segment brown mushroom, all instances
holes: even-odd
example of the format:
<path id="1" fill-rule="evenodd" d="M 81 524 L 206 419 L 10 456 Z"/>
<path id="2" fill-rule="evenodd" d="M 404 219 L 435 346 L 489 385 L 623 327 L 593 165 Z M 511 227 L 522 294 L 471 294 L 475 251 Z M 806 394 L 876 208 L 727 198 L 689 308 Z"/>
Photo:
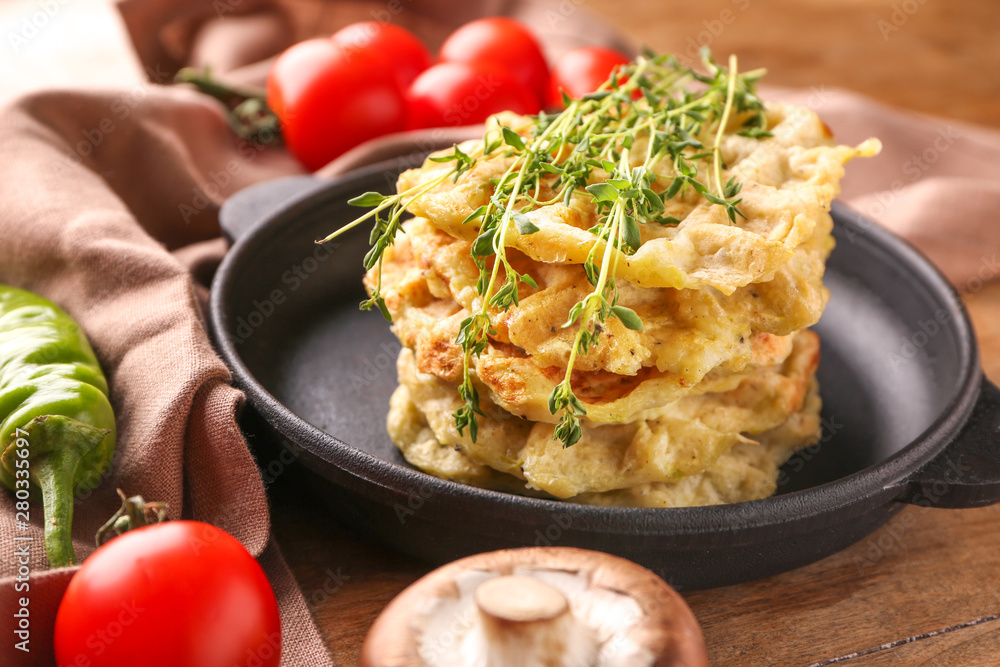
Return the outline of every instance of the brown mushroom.
<path id="1" fill-rule="evenodd" d="M 572 548 L 553 547 L 504 550 L 464 558 L 433 571 L 403 591 L 383 611 L 370 630 L 361 652 L 360 667 L 505 667 L 666 666 L 708 667 L 707 655 L 700 627 L 682 598 L 654 573 L 628 560 L 598 552 Z"/>

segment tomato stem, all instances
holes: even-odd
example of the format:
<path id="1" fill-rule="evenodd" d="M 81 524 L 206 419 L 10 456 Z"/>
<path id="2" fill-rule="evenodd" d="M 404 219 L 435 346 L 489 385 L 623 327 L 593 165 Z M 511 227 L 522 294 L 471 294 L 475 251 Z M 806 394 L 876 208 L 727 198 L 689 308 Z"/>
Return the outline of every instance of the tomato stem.
<path id="1" fill-rule="evenodd" d="M 122 501 L 122 506 L 98 531 L 96 535 L 96 543 L 98 547 L 117 536 L 134 529 L 167 521 L 167 504 L 162 502 L 152 502 L 146 503 L 141 496 L 127 497 L 121 489 L 116 490 Z"/>
<path id="2" fill-rule="evenodd" d="M 180 70 L 175 76 L 174 83 L 188 83 L 194 85 L 198 90 L 219 100 L 228 107 L 234 107 L 247 99 L 254 98 L 263 100 L 266 96 L 266 90 L 257 88 L 233 86 L 220 81 L 213 76 L 209 67 L 202 70 L 189 67 Z"/>
<path id="3" fill-rule="evenodd" d="M 175 83 L 187 83 L 193 85 L 197 90 L 218 100 L 228 108 L 227 120 L 232 130 L 243 139 L 262 145 L 273 143 L 280 138 L 280 126 L 277 116 L 266 104 L 266 90 L 257 88 L 233 86 L 224 83 L 213 77 L 210 69 L 182 68 L 175 77 Z"/>

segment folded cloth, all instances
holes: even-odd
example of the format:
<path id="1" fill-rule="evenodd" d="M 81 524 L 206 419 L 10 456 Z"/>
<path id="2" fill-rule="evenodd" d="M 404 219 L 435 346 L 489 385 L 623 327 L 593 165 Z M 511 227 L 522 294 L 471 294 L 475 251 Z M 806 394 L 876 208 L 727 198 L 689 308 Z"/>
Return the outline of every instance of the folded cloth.
<path id="1" fill-rule="evenodd" d="M 801 91 L 763 88 L 762 98 L 782 100 L 812 108 L 830 126 L 839 142 L 853 144 L 873 135 L 882 139 L 883 151 L 874 158 L 850 162 L 840 199 L 867 218 L 878 222 L 921 249 L 962 292 L 978 292 L 985 283 L 1000 276 L 1000 227 L 994 223 L 991 213 L 1000 202 L 1000 132 L 948 119 L 898 111 L 858 94 L 820 88 Z"/>
<path id="2" fill-rule="evenodd" d="M 269 534 L 267 503 L 261 478 L 236 423 L 243 396 L 229 385 L 230 374 L 210 346 L 198 304 L 225 245 L 218 238 L 217 209 L 228 196 L 251 183 L 303 171 L 282 149 L 259 149 L 232 136 L 217 102 L 185 89 L 144 86 L 103 92 L 51 91 L 23 98 L 0 112 L 0 239 L 0 282 L 31 289 L 63 305 L 85 329 L 109 378 L 119 426 L 119 445 L 112 467 L 100 486 L 77 503 L 73 534 L 78 558 L 88 555 L 96 529 L 119 507 L 115 488 L 170 503 L 170 517 L 208 520 L 235 535 L 263 563 L 282 605 L 284 665 L 307 666 L 332 664 L 303 599 Z M 939 264 L 955 283 L 973 291 L 996 275 L 1000 232 L 984 214 L 1000 201 L 1000 133 L 896 111 L 848 93 L 821 89 L 808 91 L 776 91 L 774 96 L 814 107 L 845 143 L 879 135 L 886 148 L 881 157 L 852 164 L 844 184 L 844 200 L 912 240 Z M 265 60 L 293 40 L 331 31 L 350 20 L 395 18 L 438 41 L 457 23 L 480 14 L 515 12 L 552 33 L 550 50 L 589 43 L 616 43 L 611 34 L 571 3 L 485 2 L 458 6 L 443 2 L 321 2 L 317 0 L 124 0 L 121 11 L 151 80 L 165 83 L 180 65 L 209 63 L 243 81 L 259 81 Z M 0 542 L 10 546 L 14 535 L 34 537 L 31 559 L 31 654 L 15 650 L 11 641 L 0 643 L 0 664 L 52 665 L 51 639 L 56 607 L 74 568 L 49 571 L 41 540 L 40 509 L 34 507 L 29 531 L 17 528 L 12 497 L 0 492 Z M 468 127 L 384 141 L 357 149 L 323 171 L 328 175 L 425 145 L 468 136 Z M 16 559 L 0 557 L 0 613 L 12 614 L 21 592 L 15 592 Z"/>
<path id="3" fill-rule="evenodd" d="M 293 161 L 281 152 L 259 152 L 233 139 L 215 102 L 188 90 L 145 89 L 102 93 L 55 91 L 30 96 L 1 113 L 5 135 L 0 143 L 0 239 L 0 282 L 33 290 L 61 304 L 86 330 L 108 378 L 119 431 L 118 446 L 110 471 L 94 491 L 79 497 L 74 516 L 74 547 L 79 560 L 92 550 L 95 531 L 120 505 L 115 489 L 169 503 L 170 517 L 206 520 L 228 531 L 261 559 L 281 604 L 285 665 L 331 665 L 302 596 L 269 535 L 269 516 L 263 482 L 236 422 L 244 397 L 229 384 L 230 374 L 211 347 L 199 310 L 192 275 L 180 260 L 186 247 L 219 236 L 216 214 L 225 197 L 249 183 L 299 170 Z M 48 564 L 42 545 L 42 508 L 33 508 L 31 529 L 18 529 L 12 495 L 0 492 L 0 542 L 12 550 L 15 536 L 31 536 L 29 591 L 15 591 L 16 558 L 0 558 L 0 608 L 11 618 L 19 596 L 30 599 L 31 653 L 24 654 L 10 641 L 0 642 L 0 665 L 52 665 L 52 630 L 59 599 L 75 568 L 44 572 Z"/>

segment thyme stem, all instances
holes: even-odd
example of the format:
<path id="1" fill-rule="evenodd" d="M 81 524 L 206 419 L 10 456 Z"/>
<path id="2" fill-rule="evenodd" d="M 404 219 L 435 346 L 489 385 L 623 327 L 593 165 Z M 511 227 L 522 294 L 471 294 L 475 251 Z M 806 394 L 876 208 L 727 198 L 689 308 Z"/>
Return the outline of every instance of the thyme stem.
<path id="1" fill-rule="evenodd" d="M 465 404 L 453 415 L 460 434 L 467 428 L 474 442 L 478 433 L 479 397 L 474 382 L 473 358 L 484 353 L 494 332 L 491 311 L 518 305 L 520 284 L 537 287 L 532 276 L 519 273 L 506 257 L 510 226 L 515 225 L 522 236 L 539 230 L 524 213 L 562 201 L 568 205 L 574 195 L 589 195 L 598 212 L 598 224 L 589 231 L 597 237 L 582 267 L 594 289 L 571 309 L 565 326 L 578 325 L 563 377 L 549 396 L 549 410 L 560 418 L 555 435 L 567 447 L 579 440 L 586 409 L 573 392 L 571 380 L 577 361 L 595 346 L 608 319 L 614 317 L 629 329 L 642 330 L 642 321 L 635 312 L 619 304 L 615 280 L 621 255 L 635 252 L 641 244 L 640 224 L 674 225 L 680 221 L 666 215 L 664 201 L 690 188 L 713 205 L 723 206 L 732 224 L 737 221 L 740 183 L 723 182 L 721 144 L 734 113 L 744 114 L 741 135 L 757 138 L 769 137 L 762 105 L 752 90 L 762 70 L 738 74 L 736 56 L 730 56 L 727 70 L 715 64 L 706 50 L 702 52 L 707 74 L 683 66 L 672 56 L 647 56 L 616 70 L 594 93 L 569 101 L 559 115 L 538 114 L 516 132 L 507 126 L 487 131 L 481 146 L 467 154 L 456 145 L 451 154 L 432 156 L 429 160 L 454 163 L 450 169 L 420 185 L 391 196 L 368 192 L 350 203 L 372 209 L 324 238 L 326 242 L 370 219 L 375 219 L 365 268 L 379 270 L 376 287 L 363 309 L 377 305 L 387 318 L 391 317 L 380 294 L 383 254 L 401 228 L 401 217 L 406 208 L 453 177 L 455 181 L 481 159 L 514 158 L 501 177 L 493 181 L 493 192 L 488 202 L 472 213 L 465 222 L 479 221 L 478 234 L 471 251 L 480 273 L 477 289 L 482 301 L 461 324 L 456 341 L 463 350 L 462 381 L 457 389 Z M 632 145 L 640 137 L 647 141 L 640 166 L 631 167 Z M 654 169 L 661 161 L 673 166 L 670 175 Z M 699 182 L 699 164 L 705 165 L 706 183 Z M 603 239 L 605 246 L 598 266 L 596 254 Z M 714 135 L 714 144 L 708 149 L 702 143 Z M 548 186 L 554 195 L 541 201 Z M 608 174 L 606 179 L 595 179 L 595 172 Z"/>

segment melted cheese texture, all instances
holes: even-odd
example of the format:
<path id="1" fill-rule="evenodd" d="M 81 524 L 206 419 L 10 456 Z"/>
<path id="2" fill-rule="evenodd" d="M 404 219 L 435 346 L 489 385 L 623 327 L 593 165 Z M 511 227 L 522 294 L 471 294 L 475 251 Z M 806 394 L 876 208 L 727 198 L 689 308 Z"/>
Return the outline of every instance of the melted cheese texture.
<path id="1" fill-rule="evenodd" d="M 410 203 L 403 234 L 386 250 L 380 276 L 375 269 L 365 277 L 370 291 L 378 281 L 403 347 L 398 362 L 399 387 L 391 399 L 388 433 L 410 463 L 430 473 L 466 484 L 593 504 L 663 507 L 735 502 L 771 495 L 781 462 L 819 436 L 818 337 L 806 329 L 820 318 L 829 296 L 821 280 L 833 244 L 830 208 L 848 159 L 878 152 L 877 139 L 852 147 L 835 145 L 823 123 L 810 110 L 782 104 L 767 104 L 769 139 L 739 137 L 737 123 L 722 138 L 723 178 L 742 182 L 740 210 L 747 216 L 731 224 L 722 207 L 710 204 L 690 188 L 666 202 L 666 213 L 682 221 L 674 226 L 640 224 L 642 244 L 633 255 L 620 255 L 615 279 L 620 304 L 633 309 L 644 322 L 643 332 L 632 331 L 613 318 L 603 325 L 598 344 L 576 359 L 571 386 L 587 409 L 580 442 L 568 449 L 552 437 L 560 416 L 549 413 L 548 396 L 564 377 L 578 325 L 564 326 L 572 307 L 593 290 L 582 265 L 592 248 L 603 254 L 605 244 L 589 231 L 599 220 L 590 196 L 577 194 L 566 204 L 537 207 L 526 214 L 539 231 L 523 236 L 512 225 L 505 238 L 508 259 L 519 272 L 531 275 L 538 287 L 520 285 L 518 305 L 489 312 L 494 326 L 486 351 L 471 362 L 485 417 L 481 417 L 477 442 L 456 430 L 452 414 L 461 406 L 462 350 L 455 341 L 462 321 L 483 307 L 470 245 L 479 234 L 479 220 L 464 221 L 493 195 L 493 184 L 511 165 L 511 157 L 484 158 L 454 181 L 450 179 Z M 399 176 L 399 192 L 425 183 L 451 169 L 451 163 L 428 162 Z M 524 128 L 525 118 L 503 113 L 488 125 Z M 669 163 L 656 167 L 666 183 L 673 177 Z M 644 137 L 638 137 L 631 155 L 643 156 Z M 474 153 L 483 142 L 467 142 L 461 149 Z M 593 183 L 609 176 L 595 168 Z"/>
<path id="2" fill-rule="evenodd" d="M 686 507 L 733 503 L 769 497 L 777 490 L 780 466 L 795 452 L 817 442 L 821 432 L 820 410 L 822 406 L 817 382 L 812 379 L 802 408 L 777 427 L 755 436 L 755 442 L 740 441 L 700 473 L 684 477 L 674 482 L 654 482 L 603 492 L 587 491 L 567 499 L 572 502 L 597 505 L 632 507 Z M 546 498 L 555 497 L 535 489 L 515 474 L 506 474 L 472 460 L 462 449 L 442 444 L 429 426 L 425 416 L 410 399 L 409 390 L 402 384 L 393 395 L 389 420 L 390 435 L 412 465 L 433 475 L 461 483 L 507 492 Z"/>
<path id="3" fill-rule="evenodd" d="M 687 197 L 671 200 L 669 214 L 682 220 L 677 226 L 642 225 L 642 246 L 631 256 L 619 253 L 617 276 L 639 287 L 665 287 L 683 289 L 711 287 L 730 295 L 739 287 L 768 280 L 778 268 L 790 260 L 795 250 L 815 236 L 817 222 L 827 214 L 844 172 L 843 165 L 852 158 L 879 152 L 878 140 L 870 140 L 857 147 L 834 145 L 826 128 L 816 114 L 802 107 L 769 103 L 767 114 L 771 137 L 762 140 L 727 133 L 720 148 L 724 164 L 723 181 L 733 177 L 743 184 L 740 208 L 748 218 L 730 225 L 724 210 L 688 190 Z M 568 207 L 561 204 L 548 205 L 527 214 L 540 231 L 523 236 L 514 228 L 505 237 L 505 243 L 539 262 L 582 264 L 595 244 L 601 257 L 606 243 L 587 231 L 597 219 L 596 209 L 586 196 L 576 197 Z M 425 218 L 455 238 L 471 241 L 480 233 L 477 221 L 464 222 L 477 208 L 487 204 L 493 192 L 491 180 L 503 176 L 512 158 L 481 160 L 454 183 L 449 179 L 409 205 L 410 212 Z M 422 167 L 402 173 L 397 186 L 400 192 L 426 183 L 452 169 L 451 163 L 427 162 Z M 631 151 L 637 166 L 645 154 L 641 138 Z M 467 153 L 475 153 L 483 143 L 475 139 L 460 146 Z M 594 182 L 607 179 L 607 174 L 598 169 L 591 175 Z M 516 126 L 524 124 L 508 117 L 501 121 Z M 667 160 L 659 163 L 659 170 L 672 168 Z"/>
<path id="4" fill-rule="evenodd" d="M 730 391 L 689 396 L 659 408 L 645 418 L 625 424 L 585 426 L 581 440 L 569 449 L 553 438 L 554 425 L 517 418 L 496 405 L 484 400 L 477 441 L 457 431 L 451 414 L 463 404 L 455 385 L 417 370 L 413 352 L 404 347 L 396 364 L 401 385 L 393 395 L 388 423 L 390 436 L 410 463 L 439 477 L 490 488 L 517 488 L 513 478 L 523 480 L 521 488 L 544 492 L 550 497 L 579 500 L 581 495 L 589 494 L 587 502 L 598 502 L 608 492 L 675 483 L 717 469 L 718 461 L 738 445 L 759 450 L 758 437 L 773 441 L 773 433 L 819 404 L 808 399 L 819 357 L 819 340 L 813 332 L 804 331 L 796 335 L 793 351 L 783 363 L 751 372 Z M 819 418 L 796 430 L 796 438 L 780 438 L 785 454 L 818 438 Z M 767 460 L 755 455 L 739 459 L 760 467 Z"/>
<path id="5" fill-rule="evenodd" d="M 643 332 L 631 331 L 612 318 L 591 353 L 577 358 L 573 383 L 578 396 L 588 405 L 588 423 L 623 423 L 639 418 L 646 412 L 687 395 L 730 389 L 748 372 L 783 360 L 791 350 L 792 333 L 817 321 L 828 296 L 821 282 L 823 260 L 801 251 L 803 262 L 789 261 L 770 282 L 748 287 L 729 297 L 711 288 L 680 290 L 668 288 L 641 289 L 619 280 L 619 303 L 633 309 L 644 320 Z M 519 271 L 531 274 L 539 288 L 522 285 L 519 305 L 504 312 L 492 311 L 496 332 L 487 351 L 473 362 L 478 378 L 490 393 L 491 399 L 511 413 L 535 421 L 558 422 L 548 409 L 548 396 L 563 377 L 576 329 L 564 326 L 571 308 L 592 290 L 581 265 L 544 264 L 522 257 L 512 259 Z M 419 370 L 458 385 L 462 371 L 462 351 L 455 342 L 461 322 L 483 304 L 474 287 L 479 273 L 471 259 L 469 243 L 454 239 L 419 217 L 404 224 L 405 233 L 386 253 L 381 288 L 394 321 L 394 331 L 404 345 L 414 350 Z M 370 272 L 366 280 L 371 288 L 378 276 Z M 832 225 L 827 214 L 824 228 L 827 238 Z"/>

